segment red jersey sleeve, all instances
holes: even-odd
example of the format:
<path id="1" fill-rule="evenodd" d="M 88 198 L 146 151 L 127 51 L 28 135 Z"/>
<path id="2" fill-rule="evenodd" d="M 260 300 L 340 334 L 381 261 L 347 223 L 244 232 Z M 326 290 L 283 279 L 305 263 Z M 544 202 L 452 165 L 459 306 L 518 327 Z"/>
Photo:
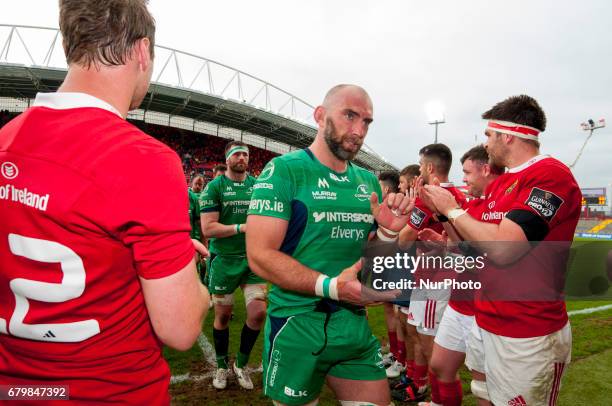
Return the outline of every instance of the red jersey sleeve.
<path id="1" fill-rule="evenodd" d="M 188 214 L 188 189 L 178 155 L 157 141 L 151 139 L 147 146 L 131 149 L 119 158 L 122 162 L 116 166 L 124 173 L 115 173 L 109 176 L 116 176 L 117 181 L 112 204 L 105 218 L 110 219 L 109 229 L 132 251 L 132 258 L 139 276 L 146 279 L 155 279 L 169 276 L 183 269 L 194 257 L 194 248 L 190 238 L 190 226 Z"/>
<path id="2" fill-rule="evenodd" d="M 518 197 L 512 205 L 509 210 L 527 210 L 539 216 L 548 224 L 550 228 L 554 225 L 564 221 L 567 217 L 575 211 L 576 206 L 580 204 L 581 196 L 580 190 L 574 178 L 568 170 L 557 165 L 543 165 L 534 170 L 529 172 L 529 176 L 525 176 L 519 181 L 520 189 Z"/>
<path id="3" fill-rule="evenodd" d="M 432 212 L 424 203 L 421 199 L 417 197 L 413 211 L 411 213 L 408 223 L 409 226 L 415 230 L 419 231 L 427 227 L 432 220 L 433 216 Z"/>

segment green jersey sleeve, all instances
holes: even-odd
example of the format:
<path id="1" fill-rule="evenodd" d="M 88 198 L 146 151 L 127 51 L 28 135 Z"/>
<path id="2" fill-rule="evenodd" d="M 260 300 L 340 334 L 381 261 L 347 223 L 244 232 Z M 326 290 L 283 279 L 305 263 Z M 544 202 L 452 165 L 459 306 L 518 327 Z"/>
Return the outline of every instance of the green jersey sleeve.
<path id="1" fill-rule="evenodd" d="M 191 226 L 191 238 L 201 240 L 200 225 L 200 217 L 199 198 L 200 194 L 189 190 L 189 214 Z"/>
<path id="2" fill-rule="evenodd" d="M 213 180 L 207 184 L 203 191 L 200 193 L 200 197 L 199 202 L 200 213 L 215 212 L 221 212 L 221 202 L 219 190 L 218 183 Z"/>
<path id="3" fill-rule="evenodd" d="M 279 218 L 287 221 L 291 218 L 292 210 L 291 205 L 294 195 L 294 186 L 292 180 L 292 175 L 285 161 L 276 157 L 268 163 L 257 180 L 253 188 L 253 193 L 249 207 L 248 214 L 267 216 Z"/>

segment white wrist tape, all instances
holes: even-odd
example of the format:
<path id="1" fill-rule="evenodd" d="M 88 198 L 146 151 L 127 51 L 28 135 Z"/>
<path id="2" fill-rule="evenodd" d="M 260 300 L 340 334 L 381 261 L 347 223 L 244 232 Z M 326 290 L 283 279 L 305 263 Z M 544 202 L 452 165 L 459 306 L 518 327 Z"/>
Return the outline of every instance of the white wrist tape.
<path id="1" fill-rule="evenodd" d="M 389 237 L 383 233 L 383 228 L 379 226 L 379 227 L 376 234 L 381 241 L 389 242 L 396 241 L 398 237 L 397 238 L 398 232 L 394 232 L 390 230 L 384 229 L 384 232 L 395 236 Z"/>
<path id="2" fill-rule="evenodd" d="M 399 232 L 390 230 L 384 227 L 379 225 L 379 229 L 380 229 L 386 233 L 386 234 L 390 235 L 395 236 L 399 234 Z"/>
<path id="3" fill-rule="evenodd" d="M 315 286 L 315 295 L 320 297 L 324 297 L 323 292 L 323 284 L 324 280 L 328 278 L 328 276 L 322 274 L 318 276 Z"/>
<path id="4" fill-rule="evenodd" d="M 326 298 L 330 298 L 334 300 L 339 300 L 338 294 L 337 281 L 337 277 L 331 278 L 326 275 L 321 274 L 317 279 L 315 286 L 315 295 L 321 297 Z"/>

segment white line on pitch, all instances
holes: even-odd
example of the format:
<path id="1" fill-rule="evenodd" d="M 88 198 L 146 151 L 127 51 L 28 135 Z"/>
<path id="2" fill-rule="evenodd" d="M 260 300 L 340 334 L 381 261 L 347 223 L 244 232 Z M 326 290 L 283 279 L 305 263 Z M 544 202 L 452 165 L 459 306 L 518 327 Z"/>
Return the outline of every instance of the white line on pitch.
<path id="1" fill-rule="evenodd" d="M 571 316 L 581 314 L 589 314 L 593 313 L 610 309 L 612 309 L 612 304 L 608 305 L 607 305 L 596 307 L 570 311 L 568 312 L 568 316 Z"/>
<path id="2" fill-rule="evenodd" d="M 216 366 L 216 359 L 215 352 L 212 346 L 204 334 L 200 333 L 197 340 L 199 346 L 202 352 L 207 363 L 213 366 Z"/>

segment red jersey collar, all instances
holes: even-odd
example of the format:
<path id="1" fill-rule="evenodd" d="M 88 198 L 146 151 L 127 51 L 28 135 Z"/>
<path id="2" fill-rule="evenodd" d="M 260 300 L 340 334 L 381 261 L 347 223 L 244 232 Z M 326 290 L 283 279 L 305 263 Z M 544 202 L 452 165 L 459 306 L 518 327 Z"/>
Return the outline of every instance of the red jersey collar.
<path id="1" fill-rule="evenodd" d="M 544 159 L 549 158 L 550 158 L 550 155 L 546 155 L 540 154 L 530 159 L 524 163 L 520 165 L 513 168 L 508 168 L 508 173 L 516 173 L 520 172 L 538 162 Z"/>
<path id="2" fill-rule="evenodd" d="M 123 118 L 117 109 L 108 103 L 91 95 L 85 93 L 69 92 L 55 92 L 51 93 L 37 93 L 33 106 L 45 107 L 59 110 L 88 107 L 104 109 L 113 113 Z"/>

